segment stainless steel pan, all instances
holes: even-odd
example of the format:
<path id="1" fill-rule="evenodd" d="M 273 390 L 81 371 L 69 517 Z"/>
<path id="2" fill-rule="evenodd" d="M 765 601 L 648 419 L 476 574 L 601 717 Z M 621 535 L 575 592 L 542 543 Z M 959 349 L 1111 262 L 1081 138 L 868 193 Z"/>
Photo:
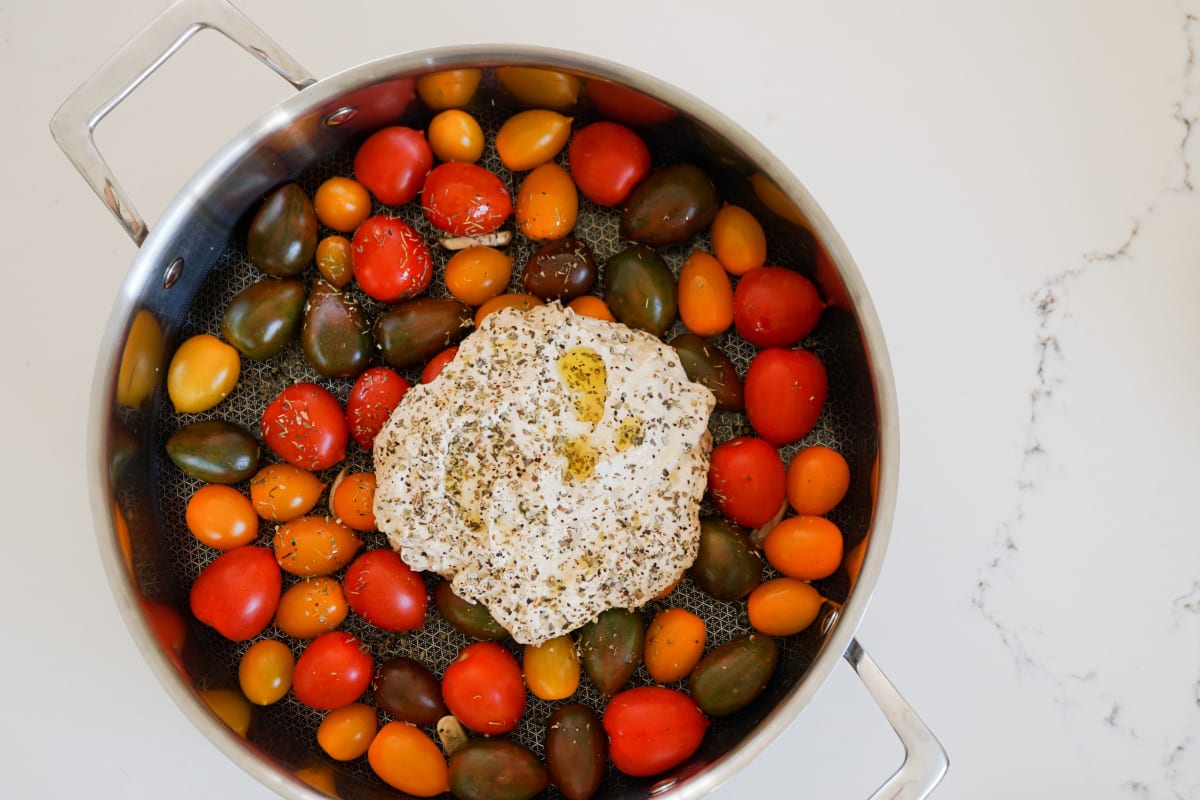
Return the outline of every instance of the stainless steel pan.
<path id="1" fill-rule="evenodd" d="M 50 125 L 60 146 L 140 248 L 112 310 L 96 370 L 90 417 L 91 488 L 104 569 L 132 634 L 170 696 L 209 738 L 249 773 L 287 798 L 323 797 L 295 774 L 325 769 L 343 798 L 395 796 L 361 764 L 333 765 L 318 750 L 313 733 L 319 716 L 292 700 L 256 710 L 245 736 L 234 732 L 207 707 L 204 691 L 236 685 L 236 663 L 244 647 L 226 642 L 187 615 L 186 589 L 213 554 L 191 540 L 182 519 L 184 504 L 197 485 L 166 460 L 162 443 L 184 420 L 170 410 L 160 378 L 176 342 L 198 331 L 218 332 L 221 309 L 229 297 L 256 276 L 244 252 L 245 218 L 266 190 L 295 179 L 311 191 L 330 174 L 349 174 L 353 148 L 368 132 L 389 123 L 425 124 L 431 114 L 413 95 L 413 79 L 422 73 L 460 67 L 537 66 L 633 88 L 677 110 L 675 119 L 642 130 L 659 162 L 690 159 L 708 169 L 726 197 L 750 207 L 767 227 L 770 259 L 813 277 L 830 304 L 808 345 L 822 356 L 832 380 L 822 421 L 802 444 L 827 443 L 847 455 L 853 474 L 851 494 L 832 515 L 852 545 L 866 548 L 858 571 L 843 570 L 817 585 L 828 602 L 817 625 L 783 643 L 780 667 L 765 694 L 748 709 L 713 726 L 697 757 L 667 775 L 639 781 L 611 772 L 601 791 L 604 797 L 699 796 L 712 790 L 752 760 L 804 708 L 842 657 L 855 669 L 904 743 L 906 760 L 874 798 L 922 798 L 932 792 L 948 765 L 941 746 L 854 638 L 884 559 L 896 494 L 898 430 L 895 394 L 883 336 L 860 275 L 829 221 L 793 175 L 735 123 L 672 86 L 619 65 L 573 53 L 508 45 L 460 47 L 404 54 L 364 64 L 318 81 L 224 0 L 181 0 L 137 35 L 66 101 Z M 92 133 L 102 119 L 197 31 L 218 29 L 300 90 L 266 113 L 213 156 L 185 186 L 150 232 L 95 147 Z M 270 363 L 244 363 L 241 384 L 228 401 L 201 416 L 240 420 L 254 431 L 263 406 L 285 382 L 314 378 L 297 349 Z M 416 653 L 438 673 L 466 640 L 435 618 L 421 632 L 398 640 L 351 621 L 347 623 L 381 654 Z M 713 600 L 685 582 L 671 599 L 705 617 L 714 645 L 747 628 L 743 606 Z M 601 262 L 619 248 L 612 212 L 584 205 L 575 234 L 592 244 Z M 472 107 L 492 133 L 515 102 L 492 80 L 486 80 Z M 550 706 L 534 700 L 516 737 L 540 753 L 540 725 Z M 184 619 L 187 643 L 180 653 L 163 646 L 161 607 Z M 741 416 L 717 415 L 712 426 L 718 441 L 747 429 Z M 722 341 L 743 370 L 751 350 L 733 334 Z M 521 265 L 530 249 L 518 236 L 509 251 Z M 572 112 L 581 121 L 596 113 L 584 99 Z M 683 247 L 662 252 L 673 268 L 683 260 Z M 409 209 L 392 209 L 423 229 L 426 223 Z M 493 154 L 485 164 L 513 183 Z M 585 687 L 581 699 L 599 708 L 599 697 Z M 343 399 L 349 386 L 323 381 Z M 357 466 L 369 467 L 368 454 L 357 453 Z"/>

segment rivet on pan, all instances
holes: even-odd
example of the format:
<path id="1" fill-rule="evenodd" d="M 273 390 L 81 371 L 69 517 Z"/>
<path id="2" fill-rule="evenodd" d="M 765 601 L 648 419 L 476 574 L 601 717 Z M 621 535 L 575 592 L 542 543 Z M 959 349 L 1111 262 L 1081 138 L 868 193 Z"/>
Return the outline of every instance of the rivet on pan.
<path id="1" fill-rule="evenodd" d="M 679 777 L 671 777 L 659 781 L 650 788 L 648 792 L 648 796 L 655 796 L 663 793 L 675 787 L 679 782 Z"/>
<path id="2" fill-rule="evenodd" d="M 344 106 L 329 114 L 325 119 L 324 124 L 329 127 L 336 127 L 349 121 L 357 115 L 358 109 L 352 106 Z"/>
<path id="3" fill-rule="evenodd" d="M 821 635 L 827 635 L 841 615 L 839 609 L 835 607 L 830 609 L 821 621 L 820 630 Z"/>
<path id="4" fill-rule="evenodd" d="M 167 267 L 164 271 L 162 283 L 165 289 L 171 288 L 178 280 L 182 274 L 185 260 L 181 257 L 176 257 Z"/>

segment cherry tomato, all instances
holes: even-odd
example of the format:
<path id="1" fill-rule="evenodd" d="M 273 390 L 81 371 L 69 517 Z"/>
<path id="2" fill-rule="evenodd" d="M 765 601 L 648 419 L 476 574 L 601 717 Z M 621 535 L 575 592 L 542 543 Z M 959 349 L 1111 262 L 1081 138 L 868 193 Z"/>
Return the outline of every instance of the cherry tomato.
<path id="1" fill-rule="evenodd" d="M 285 463 L 278 463 L 261 468 L 250 481 L 251 500 L 258 517 L 275 522 L 286 522 L 305 515 L 315 506 L 324 490 L 326 484 L 310 471 Z"/>
<path id="2" fill-rule="evenodd" d="M 199 692 L 201 697 L 209 708 L 230 728 L 236 733 L 244 737 L 248 731 L 252 713 L 251 705 L 239 691 L 231 689 L 210 689 Z"/>
<path id="3" fill-rule="evenodd" d="M 318 244 L 315 256 L 319 273 L 328 282 L 337 288 L 342 288 L 349 284 L 353 278 L 352 247 L 351 241 L 341 235 L 333 235 L 322 238 Z"/>
<path id="4" fill-rule="evenodd" d="M 429 597 L 423 578 L 406 564 L 395 551 L 389 548 L 380 548 L 365 552 L 350 564 L 343 579 L 343 587 L 351 608 L 368 622 L 384 630 L 395 632 L 414 630 L 422 627 Z"/>
<path id="5" fill-rule="evenodd" d="M 400 206 L 414 199 L 420 191 L 423 181 L 433 165 L 433 153 L 422 132 L 405 126 L 390 126 L 375 132 L 362 143 L 355 155 L 353 168 L 356 179 L 385 205 Z"/>
<path id="6" fill-rule="evenodd" d="M 476 119 L 468 113 L 459 109 L 448 109 L 436 115 L 430 122 L 428 128 L 428 136 L 430 145 L 436 158 L 445 162 L 455 161 L 475 163 L 482 157 L 485 145 L 484 132 Z"/>
<path id="7" fill-rule="evenodd" d="M 379 664 L 371 684 L 372 699 L 377 706 L 396 719 L 418 725 L 433 725 L 449 713 L 442 697 L 440 684 L 437 677 L 421 661 L 403 656 L 396 656 Z"/>
<path id="8" fill-rule="evenodd" d="M 722 515 L 741 526 L 757 528 L 769 521 L 777 514 L 785 501 L 786 491 L 786 477 L 783 462 L 775 448 L 763 439 L 752 437 L 739 437 L 722 443 L 714 448 L 711 455 L 708 482 L 709 492 Z"/>
<path id="9" fill-rule="evenodd" d="M 200 621 L 216 629 L 222 636 L 233 641 L 244 641 L 255 637 L 265 629 L 274 615 L 280 598 L 282 575 L 271 551 L 263 547 L 245 546 L 224 552 L 200 572 L 189 593 L 189 603 L 194 616 Z"/>
<path id="10" fill-rule="evenodd" d="M 596 108 L 603 116 L 630 125 L 649 125 L 668 121 L 677 116 L 677 112 L 669 106 L 644 94 L 620 85 L 594 78 L 588 80 L 585 90 L 586 95 L 591 99 Z"/>
<path id="11" fill-rule="evenodd" d="M 645 641 L 644 662 L 653 680 L 662 684 L 675 682 L 687 676 L 700 660 L 704 649 L 706 634 L 705 622 L 698 615 L 681 608 L 668 608 L 658 613 L 647 628 Z"/>
<path id="12" fill-rule="evenodd" d="M 377 529 L 373 508 L 373 501 L 377 483 L 374 472 L 358 472 L 347 474 L 343 473 L 335 480 L 330 493 L 330 509 L 338 521 L 355 531 L 369 532 Z"/>
<path id="13" fill-rule="evenodd" d="M 682 692 L 660 686 L 643 686 L 619 692 L 610 701 L 603 714 L 602 724 L 609 738 L 609 756 L 614 766 L 623 773 L 637 777 L 653 775 L 679 765 L 692 755 L 699 747 L 710 723 L 693 700 Z"/>
<path id="14" fill-rule="evenodd" d="M 411 386 L 410 382 L 392 369 L 380 365 L 366 370 L 356 380 L 347 399 L 346 416 L 350 435 L 363 450 L 371 451 L 375 438 Z"/>
<path id="15" fill-rule="evenodd" d="M 561 635 L 537 645 L 525 645 L 523 655 L 525 680 L 530 692 L 541 699 L 550 701 L 568 698 L 576 692 L 581 679 L 581 665 L 574 641 L 570 635 Z"/>
<path id="16" fill-rule="evenodd" d="M 383 726 L 375 736 L 368 750 L 368 762 L 378 777 L 386 783 L 404 793 L 420 797 L 432 797 L 449 792 L 449 774 L 447 762 L 437 744 L 419 728 L 405 722 L 393 721 Z"/>
<path id="17" fill-rule="evenodd" d="M 523 104 L 548 108 L 566 108 L 572 106 L 577 102 L 582 83 L 577 75 L 542 68 L 526 67 L 500 67 L 495 70 L 496 76 L 503 86 Z"/>
<path id="18" fill-rule="evenodd" d="M 261 427 L 262 438 L 276 455 L 294 466 L 309 470 L 323 470 L 343 460 L 349 435 L 344 412 L 335 397 L 319 385 L 309 382 L 300 382 L 286 388 L 265 409 Z"/>
<path id="19" fill-rule="evenodd" d="M 296 662 L 293 678 L 293 691 L 300 702 L 316 710 L 328 710 L 341 707 L 356 701 L 368 689 L 374 670 L 374 662 L 369 650 L 357 637 L 342 631 L 333 631 L 320 636 L 309 643 Z"/>
<path id="20" fill-rule="evenodd" d="M 276 640 L 264 639 L 253 644 L 240 659 L 238 674 L 240 686 L 245 697 L 257 705 L 269 705 L 282 699 L 290 689 L 295 662 L 290 648 L 282 642 Z"/>
<path id="21" fill-rule="evenodd" d="M 387 303 L 393 303 L 419 295 L 429 286 L 433 275 L 433 263 L 432 256 L 424 240 L 411 225 L 400 219 L 378 215 L 367 219 L 355 231 L 352 243 L 352 257 L 354 278 L 365 293 L 375 299 Z"/>
<path id="22" fill-rule="evenodd" d="M 725 205 L 717 212 L 710 229 L 711 242 L 714 255 L 729 273 L 740 276 L 765 264 L 767 246 L 764 229 L 750 212 L 739 206 Z"/>
<path id="23" fill-rule="evenodd" d="M 799 440 L 811 430 L 819 418 L 827 393 L 827 376 L 824 366 L 818 357 L 808 351 L 773 348 L 759 352 L 750 363 L 744 381 L 744 394 L 747 418 L 755 432 L 770 443 L 779 446 Z"/>
<path id="24" fill-rule="evenodd" d="M 601 298 L 590 295 L 585 295 L 571 300 L 566 306 L 578 314 L 615 323 L 615 318 L 611 311 Z"/>
<path id="25" fill-rule="evenodd" d="M 352 703 L 330 711 L 322 720 L 317 731 L 317 741 L 326 754 L 338 761 L 350 761 L 365 754 L 376 735 L 378 728 L 378 711 L 375 707 L 361 703 Z"/>
<path id="26" fill-rule="evenodd" d="M 189 531 L 201 542 L 216 549 L 225 550 L 248 544 L 256 538 L 258 533 L 258 519 L 251 501 L 241 492 L 227 485 L 207 484 L 196 491 L 186 505 L 185 518 Z"/>
<path id="27" fill-rule="evenodd" d="M 500 295 L 485 302 L 477 309 L 474 319 L 474 324 L 477 329 L 484 319 L 493 312 L 503 308 L 516 308 L 522 311 L 526 311 L 544 303 L 541 299 L 533 295 L 524 293 L 511 293 Z"/>
<path id="28" fill-rule="evenodd" d="M 421 76 L 416 83 L 417 93 L 429 108 L 436 110 L 461 107 L 467 105 L 482 79 L 482 71 L 474 68 L 441 71 Z"/>
<path id="29" fill-rule="evenodd" d="M 803 515 L 784 519 L 771 530 L 763 541 L 763 551 L 769 563 L 780 572 L 787 576 L 803 580 L 817 580 L 827 577 L 835 572 L 841 563 L 843 552 L 843 536 L 836 524 L 822 517 Z"/>
<path id="30" fill-rule="evenodd" d="M 199 334 L 188 339 L 179 346 L 171 360 L 167 376 L 168 394 L 177 413 L 197 413 L 205 411 L 217 405 L 236 387 L 240 372 L 240 357 L 237 349 L 210 334 Z"/>
<path id="31" fill-rule="evenodd" d="M 443 697 L 452 714 L 466 727 L 476 732 L 489 735 L 507 733 L 515 728 L 524 711 L 526 694 L 520 666 L 514 656 L 499 643 L 488 641 L 470 643 L 462 649 L 457 657 L 444 671 L 442 686 Z"/>
<path id="32" fill-rule="evenodd" d="M 550 162 L 537 167 L 526 176 L 517 193 L 515 215 L 518 229 L 525 237 L 534 241 L 546 241 L 562 238 L 573 230 L 578 215 L 578 194 L 570 174 L 556 163 Z"/>
<path id="33" fill-rule="evenodd" d="M 455 297 L 467 305 L 475 307 L 502 293 L 509 283 L 512 273 L 512 258 L 500 250 L 485 246 L 476 246 L 457 251 L 447 262 L 444 275 L 448 290 Z"/>
<path id="34" fill-rule="evenodd" d="M 836 451 L 820 445 L 800 449 L 793 457 L 787 468 L 787 495 L 790 504 L 797 514 L 808 515 L 823 515 L 835 508 L 844 498 L 850 484 L 850 469 L 844 457 Z"/>
<path id="35" fill-rule="evenodd" d="M 780 577 L 765 582 L 752 591 L 747 600 L 747 609 L 751 625 L 761 633 L 774 636 L 789 636 L 804 630 L 816 620 L 823 602 L 819 592 L 807 582 L 788 577 Z"/>
<path id="36" fill-rule="evenodd" d="M 371 213 L 372 206 L 370 196 L 366 188 L 356 180 L 342 176 L 334 176 L 324 181 L 315 192 L 313 202 L 318 219 L 326 226 L 341 233 L 351 232 L 361 224 Z"/>
<path id="37" fill-rule="evenodd" d="M 554 159 L 566 144 L 570 135 L 572 118 L 547 109 L 530 109 L 511 116 L 502 124 L 496 136 L 495 146 L 503 164 L 512 171 L 527 171 Z"/>
<path id="38" fill-rule="evenodd" d="M 279 629 L 289 636 L 301 639 L 313 639 L 340 626 L 346 617 L 349 609 L 341 585 L 335 578 L 327 576 L 317 576 L 300 581 L 287 589 L 280 599 L 274 622 Z"/>
<path id="39" fill-rule="evenodd" d="M 568 160 L 570 171 L 581 193 L 590 201 L 602 206 L 617 206 L 625 201 L 634 187 L 649 174 L 651 163 L 650 153 L 644 141 L 630 129 L 616 123 L 600 121 L 585 126 L 575 133 L 568 151 Z"/>
<path id="40" fill-rule="evenodd" d="M 678 280 L 678 306 L 680 317 L 689 331 L 703 337 L 709 337 L 719 335 L 729 328 L 733 321 L 734 311 L 733 289 L 727 273 L 718 260 L 710 254 L 697 250 L 690 255 L 680 269 Z"/>
<path id="41" fill-rule="evenodd" d="M 794 345 L 810 333 L 816 325 L 824 305 L 814 285 L 806 277 L 792 270 L 779 267 L 761 267 L 749 271 L 741 277 L 734 293 L 734 326 L 741 337 L 757 347 L 785 347 Z"/>
<path id="42" fill-rule="evenodd" d="M 278 527 L 273 540 L 275 558 L 281 568 L 292 574 L 304 577 L 328 575 L 340 569 L 351 561 L 363 544 L 354 531 L 329 517 L 317 516 L 303 516 Z"/>
<path id="43" fill-rule="evenodd" d="M 428 220 L 439 230 L 458 236 L 470 236 L 489 233 L 499 228 L 512 213 L 513 207 L 510 192 L 498 176 L 483 167 L 461 162 L 448 162 L 433 169 L 427 177 L 422 192 L 422 210 Z"/>
<path id="44" fill-rule="evenodd" d="M 453 359 L 457 354 L 458 350 L 458 346 L 453 346 L 442 351 L 427 363 L 421 374 L 420 382 L 425 384 L 432 382 Z"/>

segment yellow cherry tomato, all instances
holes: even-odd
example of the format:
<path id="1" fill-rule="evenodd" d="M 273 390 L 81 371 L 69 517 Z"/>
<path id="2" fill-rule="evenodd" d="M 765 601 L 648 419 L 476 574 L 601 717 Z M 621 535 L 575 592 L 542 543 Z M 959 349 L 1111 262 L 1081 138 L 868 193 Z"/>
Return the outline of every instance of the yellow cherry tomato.
<path id="1" fill-rule="evenodd" d="M 722 266 L 731 274 L 741 276 L 750 270 L 765 265 L 767 248 L 765 233 L 760 223 L 750 212 L 739 206 L 725 205 L 717 212 L 710 229 L 713 253 Z"/>
<path id="2" fill-rule="evenodd" d="M 706 634 L 705 623 L 700 617 L 682 608 L 668 608 L 657 614 L 647 629 L 644 650 L 644 662 L 648 672 L 657 683 L 664 684 L 677 681 L 688 675 L 700 660 L 703 653 Z"/>
<path id="3" fill-rule="evenodd" d="M 253 644 L 243 656 L 239 664 L 239 681 L 243 694 L 255 705 L 269 705 L 283 698 L 291 688 L 295 661 L 292 651 L 285 643 L 276 640 L 264 639 Z"/>
<path id="4" fill-rule="evenodd" d="M 315 258 L 319 272 L 324 279 L 332 285 L 338 288 L 343 288 L 351 281 L 353 274 L 351 242 L 345 237 L 338 235 L 331 235 L 321 239 L 317 246 Z"/>
<path id="5" fill-rule="evenodd" d="M 154 315 L 146 310 L 140 310 L 134 317 L 126 340 L 119 371 L 116 392 L 118 405 L 130 408 L 138 408 L 155 388 L 162 363 L 165 349 L 162 329 Z"/>
<path id="6" fill-rule="evenodd" d="M 550 701 L 568 698 L 577 690 L 581 677 L 581 666 L 573 639 L 568 634 L 551 639 L 539 645 L 528 645 L 524 646 L 523 665 L 526 684 L 530 692 L 541 699 Z"/>
<path id="7" fill-rule="evenodd" d="M 354 703 L 330 711 L 318 726 L 317 739 L 322 749 L 332 758 L 339 761 L 348 761 L 360 757 L 366 753 L 378 730 L 378 712 L 376 708 L 362 703 Z"/>
<path id="8" fill-rule="evenodd" d="M 469 103 L 482 78 L 481 70 L 472 68 L 441 71 L 424 75 L 417 79 L 416 87 L 418 95 L 427 106 L 434 110 L 463 107 Z"/>
<path id="9" fill-rule="evenodd" d="M 514 307 L 523 312 L 542 304 L 542 300 L 534 295 L 522 293 L 510 293 L 497 296 L 485 302 L 477 309 L 474 320 L 476 329 L 488 315 L 502 308 Z"/>
<path id="10" fill-rule="evenodd" d="M 697 250 L 690 255 L 680 269 L 678 281 L 678 306 L 680 317 L 689 331 L 701 337 L 711 337 L 722 333 L 732 325 L 734 316 L 734 298 L 733 289 L 727 273 L 718 259 L 707 253 Z"/>
<path id="11" fill-rule="evenodd" d="M 181 344 L 172 358 L 168 372 L 167 381 L 168 392 L 177 413 L 198 413 L 214 407 L 230 393 L 236 385 L 240 374 L 240 357 L 236 348 L 207 333 L 193 336 Z"/>
<path id="12" fill-rule="evenodd" d="M 334 577 L 318 576 L 298 582 L 283 592 L 277 608 L 274 624 L 287 635 L 301 639 L 312 639 L 337 628 L 345 619 L 348 614 L 348 606 L 341 584 Z"/>
<path id="13" fill-rule="evenodd" d="M 457 251 L 447 262 L 444 275 L 447 287 L 453 296 L 470 306 L 476 307 L 501 294 L 509 283 L 512 273 L 512 258 L 505 253 L 492 247 L 478 246 Z"/>
<path id="14" fill-rule="evenodd" d="M 326 226 L 341 233 L 353 232 L 372 212 L 372 202 L 368 190 L 354 179 L 342 176 L 334 176 L 323 182 L 314 194 L 313 202 L 318 219 Z"/>
<path id="15" fill-rule="evenodd" d="M 326 485 L 313 473 L 290 464 L 281 462 L 261 468 L 250 481 L 250 495 L 255 511 L 261 518 L 275 522 L 288 522 L 306 514 L 318 503 Z"/>
<path id="16" fill-rule="evenodd" d="M 582 85 L 581 78 L 571 74 L 539 68 L 521 67 L 499 67 L 495 72 L 497 78 L 506 89 L 519 101 L 527 105 L 551 108 L 568 108 L 577 102 Z"/>
<path id="17" fill-rule="evenodd" d="M 568 303 L 567 307 L 582 316 L 586 316 L 611 322 L 616 321 L 611 311 L 601 298 L 590 295 L 585 295 L 576 298 Z"/>
<path id="18" fill-rule="evenodd" d="M 236 733 L 244 737 L 248 730 L 251 718 L 252 711 L 250 703 L 240 692 L 230 689 L 209 689 L 200 692 L 200 696 L 212 711 L 229 727 Z"/>
<path id="19" fill-rule="evenodd" d="M 518 228 L 523 235 L 534 241 L 547 241 L 561 238 L 569 234 L 574 227 L 578 212 L 578 195 L 576 187 L 567 171 L 551 161 L 536 168 L 526 176 L 518 191 L 515 206 L 515 215 Z"/>
<path id="20" fill-rule="evenodd" d="M 188 529 L 200 542 L 220 550 L 226 550 L 251 543 L 258 535 L 258 517 L 250 500 L 241 492 L 231 486 L 218 484 L 206 484 L 198 489 L 189 499 L 185 511 L 185 518 Z"/>
<path id="21" fill-rule="evenodd" d="M 438 114 L 430 121 L 427 132 L 428 142 L 435 156 L 442 161 L 455 161 L 475 163 L 482 157 L 485 145 L 485 136 L 479 123 L 472 115 L 459 109 L 448 109 Z"/>
<path id="22" fill-rule="evenodd" d="M 504 122 L 497 133 L 495 145 L 498 154 L 506 167 L 514 171 L 526 171 L 554 159 L 566 144 L 570 136 L 572 119 L 554 111 L 543 109 L 532 109 L 515 114 Z"/>
<path id="23" fill-rule="evenodd" d="M 431 797 L 449 791 L 449 772 L 446 760 L 437 744 L 419 728 L 405 722 L 391 721 L 379 730 L 368 748 L 368 761 L 374 772 L 386 783 L 403 792 L 420 797 Z"/>

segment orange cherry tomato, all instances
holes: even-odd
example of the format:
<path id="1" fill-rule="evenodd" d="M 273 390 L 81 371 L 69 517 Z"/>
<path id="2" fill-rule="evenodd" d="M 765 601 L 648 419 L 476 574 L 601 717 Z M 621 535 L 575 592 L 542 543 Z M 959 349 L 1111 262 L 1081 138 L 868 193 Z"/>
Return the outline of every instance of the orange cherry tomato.
<path id="1" fill-rule="evenodd" d="M 298 582 L 283 592 L 277 608 L 274 624 L 287 635 L 301 639 L 312 639 L 337 628 L 346 618 L 349 608 L 340 582 L 334 578 L 326 576 L 318 576 Z"/>
<path id="2" fill-rule="evenodd" d="M 725 205 L 717 212 L 710 229 L 712 247 L 715 257 L 730 274 L 739 276 L 765 264 L 767 247 L 765 233 L 761 225 L 750 212 L 739 206 Z"/>
<path id="3" fill-rule="evenodd" d="M 485 302 L 477 309 L 474 320 L 475 328 L 479 327 L 481 323 L 489 314 L 502 308 L 514 307 L 522 311 L 526 311 L 539 305 L 543 304 L 542 300 L 534 295 L 521 293 L 510 293 L 497 296 Z"/>
<path id="4" fill-rule="evenodd" d="M 504 165 L 512 171 L 526 171 L 552 160 L 560 153 L 570 137 L 572 118 L 547 109 L 532 109 L 512 115 L 502 124 L 496 136 L 495 147 Z"/>
<path id="5" fill-rule="evenodd" d="M 573 106 L 577 101 L 582 85 L 581 79 L 575 75 L 541 68 L 521 67 L 500 67 L 495 70 L 496 76 L 503 86 L 521 102 L 527 105 L 561 109 Z"/>
<path id="6" fill-rule="evenodd" d="M 512 258 L 496 248 L 484 246 L 475 246 L 456 251 L 447 262 L 444 275 L 447 287 L 453 296 L 469 306 L 476 307 L 501 294 L 509 283 L 512 273 Z"/>
<path id="7" fill-rule="evenodd" d="M 787 494 L 790 505 L 799 515 L 824 515 L 837 506 L 845 496 L 850 482 L 850 470 L 845 458 L 836 451 L 824 446 L 817 445 L 801 449 L 793 457 L 787 469 Z"/>
<path id="8" fill-rule="evenodd" d="M 210 689 L 199 692 L 201 697 L 209 708 L 230 728 L 236 733 L 244 737 L 248 730 L 252 713 L 251 705 L 239 691 L 231 689 Z"/>
<path id="9" fill-rule="evenodd" d="M 322 749 L 332 758 L 339 761 L 349 761 L 364 755 L 368 750 L 378 731 L 378 711 L 375 707 L 361 703 L 354 703 L 328 712 L 320 724 L 317 733 L 317 740 Z"/>
<path id="10" fill-rule="evenodd" d="M 568 303 L 567 307 L 582 316 L 586 316 L 611 322 L 616 321 L 611 311 L 601 298 L 590 295 L 586 295 L 575 298 Z"/>
<path id="11" fill-rule="evenodd" d="M 330 497 L 330 509 L 338 521 L 355 531 L 364 532 L 377 530 L 373 508 L 373 503 L 376 487 L 376 479 L 373 472 L 358 472 L 350 474 L 343 474 L 334 482 Z"/>
<path id="12" fill-rule="evenodd" d="M 356 180 L 342 176 L 334 176 L 323 182 L 315 192 L 313 202 L 318 218 L 325 226 L 342 233 L 352 232 L 371 215 L 372 207 L 371 198 L 367 189 Z"/>
<path id="13" fill-rule="evenodd" d="M 463 107 L 468 104 L 482 79 L 482 73 L 480 69 L 469 68 L 442 71 L 425 75 L 417 79 L 416 85 L 417 93 L 425 104 L 434 110 Z"/>
<path id="14" fill-rule="evenodd" d="M 437 744 L 419 728 L 405 722 L 391 721 L 379 730 L 370 745 L 367 754 L 368 762 L 378 777 L 391 786 L 403 792 L 420 797 L 432 797 L 449 791 L 449 776 L 448 765 Z"/>
<path id="15" fill-rule="evenodd" d="M 285 643 L 276 640 L 264 639 L 253 644 L 242 657 L 239 666 L 239 681 L 243 694 L 255 705 L 269 705 L 283 698 L 291 688 L 295 660 L 291 650 Z"/>
<path id="16" fill-rule="evenodd" d="M 678 308 L 681 319 L 690 332 L 703 337 L 716 336 L 728 329 L 733 323 L 734 311 L 734 299 L 733 288 L 726 271 L 715 257 L 705 252 L 697 250 L 690 255 L 680 269 L 678 281 Z"/>
<path id="17" fill-rule="evenodd" d="M 574 641 L 569 635 L 563 635 L 546 641 L 539 645 L 528 645 L 524 646 L 523 661 L 525 681 L 529 691 L 539 698 L 550 701 L 568 698 L 577 690 L 581 677 L 581 667 Z"/>
<path id="18" fill-rule="evenodd" d="M 706 633 L 705 623 L 699 616 L 680 608 L 668 608 L 656 615 L 647 629 L 643 656 L 645 665 L 652 678 L 658 683 L 664 684 L 677 681 L 687 676 L 700 660 L 703 653 Z"/>
<path id="19" fill-rule="evenodd" d="M 561 238 L 569 234 L 575 226 L 578 212 L 578 192 L 568 172 L 556 163 L 550 162 L 537 167 L 526 176 L 518 191 L 515 204 L 516 225 L 522 234 L 533 241 L 547 241 Z"/>
<path id="20" fill-rule="evenodd" d="M 257 514 L 264 519 L 275 522 L 287 522 L 307 514 L 317 503 L 326 485 L 311 472 L 287 463 L 278 463 L 261 468 L 250 481 L 251 499 Z"/>
<path id="21" fill-rule="evenodd" d="M 258 536 L 258 519 L 251 501 L 241 492 L 227 485 L 207 484 L 196 491 L 186 505 L 185 518 L 189 531 L 201 542 L 216 549 L 225 550 L 251 543 Z"/>
<path id="22" fill-rule="evenodd" d="M 827 577 L 836 571 L 841 562 L 843 553 L 843 539 L 840 529 L 832 522 L 822 517 L 803 515 L 785 519 L 770 530 L 763 542 L 763 551 L 769 563 L 784 575 L 803 580 L 816 580 Z"/>
<path id="23" fill-rule="evenodd" d="M 430 121 L 427 131 L 427 137 L 434 155 L 441 161 L 456 161 L 475 163 L 482 157 L 485 145 L 484 133 L 478 121 L 470 114 L 454 107 L 441 112 Z"/>
<path id="24" fill-rule="evenodd" d="M 803 581 L 788 577 L 780 577 L 765 582 L 752 591 L 747 600 L 747 607 L 750 623 L 759 632 L 774 636 L 788 636 L 804 630 L 816 620 L 824 600 L 813 586 Z"/>
<path id="25" fill-rule="evenodd" d="M 319 273 L 327 282 L 338 288 L 342 288 L 349 284 L 353 277 L 352 253 L 350 240 L 343 236 L 337 235 L 332 235 L 322 238 L 318 243 L 315 256 Z"/>
<path id="26" fill-rule="evenodd" d="M 330 517 L 314 516 L 304 516 L 284 524 L 277 529 L 273 542 L 276 561 L 284 571 L 304 577 L 328 575 L 348 564 L 363 544 L 354 531 Z"/>

